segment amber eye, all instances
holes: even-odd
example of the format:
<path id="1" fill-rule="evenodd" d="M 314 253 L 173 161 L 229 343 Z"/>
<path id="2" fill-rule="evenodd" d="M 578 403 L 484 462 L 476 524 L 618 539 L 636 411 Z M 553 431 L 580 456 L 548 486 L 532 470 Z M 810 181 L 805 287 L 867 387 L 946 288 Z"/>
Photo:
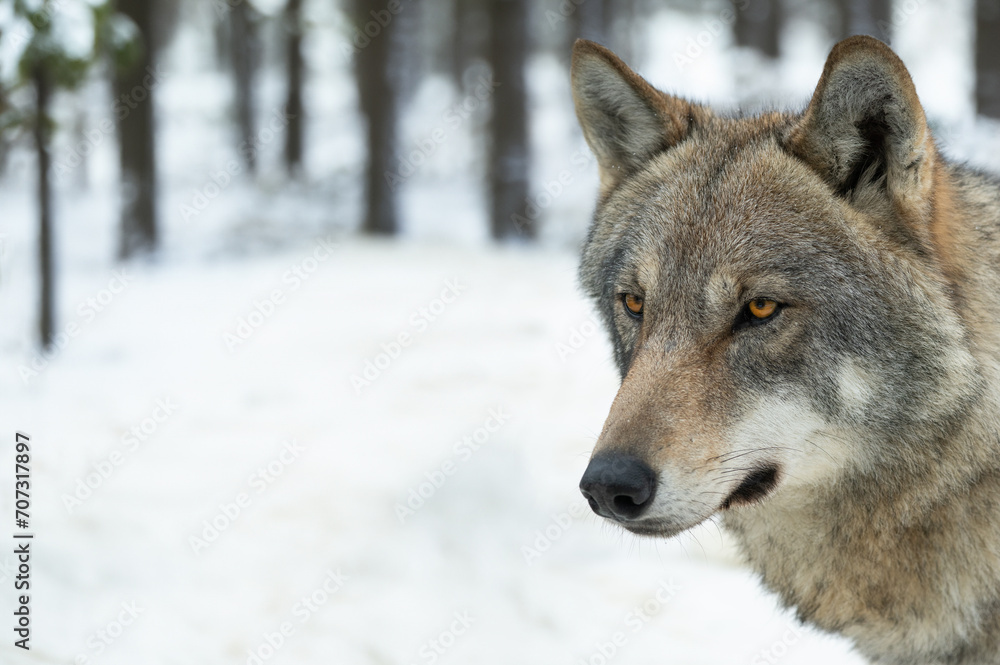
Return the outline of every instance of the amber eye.
<path id="1" fill-rule="evenodd" d="M 643 298 L 632 294 L 624 294 L 623 301 L 626 308 L 631 315 L 635 317 L 639 317 L 642 315 L 643 307 Z"/>
<path id="2" fill-rule="evenodd" d="M 773 300 L 759 298 L 749 302 L 748 307 L 750 314 L 757 319 L 767 319 L 775 313 L 778 307 L 778 303 Z"/>

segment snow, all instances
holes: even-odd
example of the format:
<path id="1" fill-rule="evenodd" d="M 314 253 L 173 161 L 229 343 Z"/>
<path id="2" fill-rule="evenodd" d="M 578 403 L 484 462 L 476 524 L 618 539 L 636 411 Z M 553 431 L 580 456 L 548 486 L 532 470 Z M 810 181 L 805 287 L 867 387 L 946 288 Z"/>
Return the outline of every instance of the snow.
<path id="1" fill-rule="evenodd" d="M 1 663 L 333 663 L 348 665 L 431 663 L 830 664 L 862 663 L 846 641 L 799 626 L 741 563 L 728 537 L 712 522 L 670 541 L 640 540 L 593 517 L 575 488 L 619 383 L 607 342 L 576 285 L 576 253 L 596 192 L 596 172 L 574 123 L 564 71 L 556 58 L 540 54 L 532 63 L 535 204 L 544 222 L 539 246 L 496 248 L 486 241 L 480 157 L 471 133 L 486 120 L 479 108 L 455 125 L 446 114 L 465 100 L 438 77 L 416 89 L 401 132 L 413 151 L 439 127 L 445 135 L 403 186 L 404 235 L 392 241 L 357 238 L 357 169 L 363 153 L 350 73 L 337 40 L 318 33 L 306 41 L 313 69 L 307 91 L 309 157 L 303 182 L 288 182 L 276 169 L 280 135 L 261 145 L 262 174 L 255 185 L 239 172 L 220 186 L 221 174 L 238 155 L 228 128 L 229 81 L 207 63 L 209 43 L 190 26 L 182 28 L 157 93 L 161 124 L 163 249 L 154 260 L 121 266 L 113 262 L 117 203 L 114 140 L 94 139 L 90 159 L 57 181 L 59 350 L 41 359 L 32 344 L 35 308 L 33 162 L 26 148 L 13 151 L 0 190 L 4 213 L 0 236 L 0 393 L 3 397 L 0 455 L 10 460 L 15 429 L 33 436 L 33 649 L 25 653 L 0 640 Z M 799 104 L 808 98 L 828 47 L 818 29 L 803 23 L 791 58 L 773 66 L 748 61 L 720 34 L 690 68 L 679 72 L 671 55 L 718 13 L 666 13 L 650 18 L 650 31 L 660 31 L 637 67 L 659 85 L 722 105 Z M 969 114 L 968 81 L 951 72 L 966 65 L 965 55 L 936 59 L 914 53 L 914 74 L 953 155 L 995 166 L 996 127 Z M 108 89 L 96 83 L 56 104 L 60 127 L 73 127 L 75 99 L 85 107 L 85 129 L 111 115 Z M 10 547 L 0 552 L 0 613 L 13 612 Z M 260 117 L 280 109 L 282 86 L 271 71 L 261 86 Z M 83 139 L 64 129 L 58 133 L 53 162 L 69 156 Z M 328 27 L 342 20 L 316 5 L 315 26 Z M 0 514 L 12 515 L 12 496 L 0 493 Z M 192 215 L 184 212 L 200 192 L 207 204 Z"/>

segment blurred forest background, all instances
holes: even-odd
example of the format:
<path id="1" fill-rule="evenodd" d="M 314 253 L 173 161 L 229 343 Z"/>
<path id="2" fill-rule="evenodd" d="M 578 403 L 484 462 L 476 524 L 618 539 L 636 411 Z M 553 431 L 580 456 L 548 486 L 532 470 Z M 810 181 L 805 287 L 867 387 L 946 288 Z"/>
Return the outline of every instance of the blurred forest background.
<path id="1" fill-rule="evenodd" d="M 37 193 L 38 344 L 51 346 L 55 332 L 56 238 L 73 217 L 75 205 L 55 206 L 69 185 L 85 189 L 101 178 L 94 171 L 117 170 L 117 230 L 113 253 L 122 260 L 158 251 L 167 226 L 194 220 L 231 181 L 251 182 L 264 192 L 331 193 L 320 204 L 337 210 L 337 225 L 369 234 L 395 235 L 409 223 L 403 200 L 412 177 L 447 159 L 465 176 L 459 193 L 442 190 L 409 205 L 427 209 L 472 199 L 480 214 L 456 218 L 454 225 L 487 225 L 490 239 L 530 243 L 542 234 L 565 183 L 539 168 L 550 145 L 531 134 L 540 105 L 532 100 L 531 62 L 558 63 L 558 73 L 539 65 L 534 75 L 566 78 L 572 40 L 583 37 L 604 43 L 641 70 L 658 40 L 647 28 L 658 12 L 692 16 L 693 27 L 673 46 L 669 64 L 682 71 L 720 43 L 732 45 L 746 65 L 765 72 L 792 51 L 804 25 L 825 48 L 847 35 L 868 33 L 892 44 L 895 31 L 928 4 L 928 0 L 738 0 L 706 3 L 687 0 L 424 0 L 6 0 L 0 9 L 0 179 L 16 168 L 31 168 Z M 189 74 L 210 72 L 211 79 L 191 77 L 180 94 L 201 95 L 221 106 L 211 141 L 193 137 L 175 149 L 191 154 L 221 148 L 229 152 L 185 201 L 166 203 L 163 196 L 165 153 L 163 124 L 188 122 L 177 114 L 198 107 L 197 100 L 163 109 L 163 79 L 176 79 L 185 67 Z M 1000 0 L 977 0 L 957 11 L 972 11 L 974 112 L 1000 118 Z M 735 105 L 780 97 L 774 84 L 758 92 L 736 73 Z M 436 106 L 427 99 L 448 100 L 436 123 L 414 135 L 412 118 Z M 354 135 L 354 145 L 332 144 L 324 130 L 333 125 Z M 354 80 L 349 87 L 331 87 L 331 65 Z M 94 164 L 113 146 L 118 165 Z M 565 131 L 575 132 L 575 124 L 560 115 Z M 9 158 L 19 148 L 34 160 Z M 339 158 L 360 150 L 357 160 Z"/>

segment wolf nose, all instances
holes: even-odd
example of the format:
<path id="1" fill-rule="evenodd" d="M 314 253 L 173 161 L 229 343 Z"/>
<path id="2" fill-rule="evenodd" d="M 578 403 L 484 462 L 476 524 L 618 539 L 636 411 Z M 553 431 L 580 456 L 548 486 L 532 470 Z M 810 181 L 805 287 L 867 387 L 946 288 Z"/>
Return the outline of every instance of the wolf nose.
<path id="1" fill-rule="evenodd" d="M 591 460 L 580 482 L 580 490 L 589 503 L 593 511 L 602 516 L 619 520 L 632 520 L 638 518 L 652 503 L 656 486 L 656 475 L 650 467 L 640 460 L 630 455 L 613 453 L 596 456 Z"/>

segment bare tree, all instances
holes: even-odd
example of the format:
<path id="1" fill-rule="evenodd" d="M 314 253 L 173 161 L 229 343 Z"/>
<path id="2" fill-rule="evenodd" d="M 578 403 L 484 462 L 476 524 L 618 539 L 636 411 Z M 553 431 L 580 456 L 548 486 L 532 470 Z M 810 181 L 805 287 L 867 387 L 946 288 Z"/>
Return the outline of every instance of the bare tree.
<path id="1" fill-rule="evenodd" d="M 366 233 L 395 234 L 398 229 L 396 185 L 390 182 L 389 174 L 394 171 L 392 163 L 397 137 L 398 88 L 394 70 L 398 65 L 394 53 L 394 35 L 398 27 L 398 17 L 388 11 L 382 0 L 353 0 L 355 25 L 359 27 L 355 41 L 355 76 L 358 88 L 361 111 L 367 123 L 368 160 L 365 178 L 365 215 L 362 228 Z M 407 11 L 408 6 L 404 5 L 400 11 Z"/>
<path id="2" fill-rule="evenodd" d="M 52 196 L 50 184 L 49 121 L 49 109 L 51 84 L 46 66 L 43 62 L 37 62 L 34 67 L 32 75 L 36 96 L 34 134 L 37 154 L 39 216 L 40 315 L 39 320 L 40 340 L 43 348 L 48 348 L 52 345 L 54 334 L 54 278 L 52 236 L 52 215 L 51 208 Z"/>
<path id="3" fill-rule="evenodd" d="M 302 97 L 303 75 L 302 37 L 303 29 L 301 12 L 302 0 L 287 0 L 284 19 L 287 36 L 286 49 L 287 87 L 286 112 L 289 119 L 286 137 L 284 157 L 287 171 L 291 173 L 300 168 L 303 156 L 303 104 Z"/>
<path id="4" fill-rule="evenodd" d="M 976 34 L 975 59 L 976 79 L 975 92 L 977 113 L 1000 119 L 1000 38 L 1000 0 L 976 0 Z"/>
<path id="5" fill-rule="evenodd" d="M 453 52 L 451 57 L 454 81 L 459 91 L 465 88 L 465 76 L 471 64 L 478 59 L 486 60 L 485 47 L 489 38 L 489 17 L 484 0 L 453 0 L 453 24 L 454 36 L 452 40 Z"/>
<path id="6" fill-rule="evenodd" d="M 523 214 L 528 201 L 529 191 L 528 173 L 530 164 L 528 136 L 526 83 L 524 71 L 528 48 L 528 0 L 490 0 L 490 34 L 489 57 L 493 73 L 495 87 L 491 124 L 491 143 L 489 165 L 491 196 L 491 231 L 494 238 L 503 239 L 519 234 L 532 238 L 536 233 L 535 220 Z"/>
<path id="7" fill-rule="evenodd" d="M 456 69 L 454 58 L 457 52 L 458 33 L 456 19 L 458 15 L 458 0 L 439 0 L 434 3 L 427 3 L 422 6 L 419 19 L 420 27 L 420 49 L 426 53 L 425 60 L 430 72 L 454 78 Z"/>
<path id="8" fill-rule="evenodd" d="M 121 110 L 116 113 L 121 173 L 121 230 L 118 253 L 121 258 L 127 258 L 144 251 L 151 251 L 157 244 L 155 143 L 154 138 L 154 54 L 153 21 L 157 0 L 117 0 L 117 9 L 136 25 L 142 37 L 141 52 L 133 62 L 118 64 L 114 78 L 115 108 Z"/>
<path id="9" fill-rule="evenodd" d="M 560 56 L 568 65 L 573 43 L 578 37 L 595 41 L 609 47 L 626 61 L 634 57 L 636 36 L 631 29 L 635 12 L 635 0 L 588 0 L 579 4 L 560 4 L 560 11 L 550 10 L 547 14 L 550 24 L 563 18 L 565 12 L 571 12 L 566 20 L 568 24 L 566 31 L 567 44 L 561 49 Z"/>
<path id="10" fill-rule="evenodd" d="M 572 28 L 571 42 L 578 38 L 588 39 L 611 47 L 610 39 L 613 5 L 611 0 L 588 0 L 577 5 L 571 16 L 572 20 L 571 24 Z"/>
<path id="11" fill-rule="evenodd" d="M 7 94 L 7 90 L 0 89 L 0 134 L 23 128 L 31 132 L 37 155 L 37 186 L 39 218 L 38 255 L 39 283 L 39 342 L 43 349 L 50 349 L 55 339 L 55 276 L 53 194 L 51 183 L 51 146 L 52 120 L 49 115 L 53 92 L 59 89 L 74 89 L 84 81 L 95 60 L 94 54 L 83 57 L 67 49 L 61 38 L 67 34 L 65 24 L 60 31 L 53 26 L 54 19 L 60 16 L 58 3 L 43 0 L 37 3 L 14 2 L 13 14 L 25 20 L 19 38 L 27 37 L 26 44 L 18 59 L 16 87 L 23 85 L 34 91 L 34 98 L 27 108 L 20 108 Z M 101 19 L 112 15 L 108 7 L 94 6 L 98 20 L 95 36 L 103 32 Z"/>
<path id="12" fill-rule="evenodd" d="M 865 34 L 876 37 L 887 42 L 892 39 L 891 18 L 891 0 L 834 0 L 834 7 L 836 18 L 835 37 L 838 41 L 852 35 Z"/>
<path id="13" fill-rule="evenodd" d="M 777 58 L 780 54 L 780 35 L 783 22 L 783 16 L 781 0 L 748 0 L 745 7 L 736 10 L 734 30 L 736 41 L 740 46 L 754 48 L 770 58 Z"/>
<path id="14" fill-rule="evenodd" d="M 639 38 L 634 29 L 635 18 L 637 13 L 636 0 L 605 0 L 605 20 L 607 27 L 607 37 L 609 46 L 621 57 L 630 61 L 636 57 Z"/>
<path id="15" fill-rule="evenodd" d="M 255 106 L 253 93 L 259 47 L 256 22 L 257 18 L 256 11 L 248 0 L 240 0 L 231 6 L 229 13 L 229 23 L 230 29 L 229 40 L 235 87 L 235 103 L 240 145 L 252 140 L 256 133 L 255 114 Z M 256 173 L 256 150 L 248 148 L 240 151 L 248 170 L 252 174 Z"/>

